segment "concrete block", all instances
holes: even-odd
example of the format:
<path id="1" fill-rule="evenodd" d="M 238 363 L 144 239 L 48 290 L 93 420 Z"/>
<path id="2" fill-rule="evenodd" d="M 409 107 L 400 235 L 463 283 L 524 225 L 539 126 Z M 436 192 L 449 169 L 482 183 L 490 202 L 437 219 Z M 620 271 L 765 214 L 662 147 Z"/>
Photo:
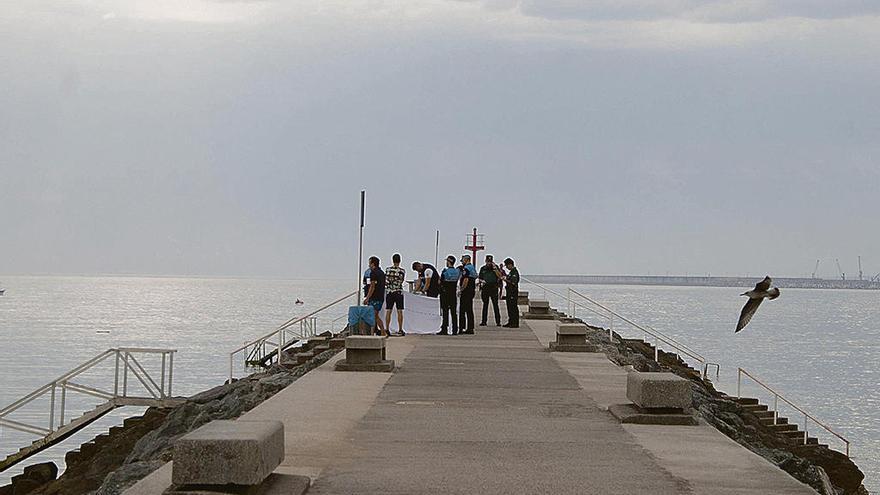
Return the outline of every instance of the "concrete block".
<path id="1" fill-rule="evenodd" d="M 557 323 L 557 335 L 567 335 L 582 336 L 586 337 L 587 333 L 587 327 L 585 324 L 573 323 L 561 323 Z"/>
<path id="2" fill-rule="evenodd" d="M 345 345 L 346 349 L 380 349 L 385 348 L 385 338 L 378 336 L 350 336 L 345 338 Z"/>
<path id="3" fill-rule="evenodd" d="M 345 338 L 334 338 L 329 341 L 330 343 L 330 347 L 333 349 L 340 349 L 345 347 Z"/>
<path id="4" fill-rule="evenodd" d="M 205 425 L 177 440 L 174 444 L 172 482 L 176 485 L 222 485 L 226 484 L 249 485 L 258 485 L 271 474 L 284 458 L 284 426 L 280 421 L 240 421 L 218 420 Z"/>
<path id="5" fill-rule="evenodd" d="M 383 360 L 371 363 L 351 363 L 346 360 L 341 360 L 336 363 L 335 371 L 342 371 L 373 372 L 392 372 L 395 367 L 395 360 Z"/>
<path id="6" fill-rule="evenodd" d="M 529 300 L 528 304 L 529 308 L 529 312 L 541 313 L 545 313 L 550 311 L 550 305 L 549 301 L 543 300 Z"/>
<path id="7" fill-rule="evenodd" d="M 314 357 L 314 353 L 312 352 L 301 352 L 303 353 L 298 353 L 294 355 L 297 364 L 300 365 L 305 363 Z"/>
<path id="8" fill-rule="evenodd" d="M 162 495 L 304 495 L 310 487 L 311 479 L 307 476 L 272 473 L 261 484 L 253 486 L 239 485 L 222 485 L 218 486 L 204 485 L 173 485 L 164 491 Z"/>
<path id="9" fill-rule="evenodd" d="M 627 398 L 640 408 L 647 410 L 682 410 L 690 407 L 692 403 L 690 382 L 672 373 L 664 372 L 632 372 L 627 375 Z"/>
<path id="10" fill-rule="evenodd" d="M 313 338 L 309 338 L 306 344 L 309 348 L 313 348 L 322 345 L 326 343 L 327 339 L 323 337 L 311 337 Z"/>
<path id="11" fill-rule="evenodd" d="M 596 345 L 587 343 L 575 344 L 571 344 L 555 342 L 550 342 L 549 347 L 550 351 L 557 352 L 600 352 L 599 348 Z"/>
<path id="12" fill-rule="evenodd" d="M 691 415 L 683 412 L 660 414 L 651 413 L 639 408 L 633 404 L 617 404 L 609 406 L 608 411 L 617 419 L 622 423 L 634 424 L 657 425 L 669 425 L 694 426 L 698 424 L 695 418 Z"/>
<path id="13" fill-rule="evenodd" d="M 324 352 L 330 350 L 330 347 L 331 348 L 329 343 L 324 343 L 322 344 L 314 347 L 312 350 L 316 355 Z"/>
<path id="14" fill-rule="evenodd" d="M 518 293 L 517 304 L 520 305 L 528 306 L 529 302 L 529 292 L 527 291 L 519 291 Z"/>
<path id="15" fill-rule="evenodd" d="M 384 359 L 386 342 L 384 337 L 376 336 L 351 336 L 346 338 L 345 344 L 346 352 L 346 361 L 350 364 L 368 364 L 380 362 Z"/>

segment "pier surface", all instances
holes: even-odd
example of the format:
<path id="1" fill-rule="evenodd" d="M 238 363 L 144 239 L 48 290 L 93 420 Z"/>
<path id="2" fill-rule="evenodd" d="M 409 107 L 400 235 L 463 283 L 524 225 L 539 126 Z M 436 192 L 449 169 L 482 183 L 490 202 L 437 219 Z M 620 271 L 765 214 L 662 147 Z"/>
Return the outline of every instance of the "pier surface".
<path id="1" fill-rule="evenodd" d="M 520 329 L 479 327 L 473 336 L 411 336 L 387 339 L 387 355 L 399 364 L 395 373 L 337 372 L 332 369 L 343 353 L 308 374 L 243 416 L 246 420 L 279 420 L 285 423 L 286 458 L 276 473 L 308 475 L 314 480 L 309 494 L 547 493 L 658 494 L 816 494 L 813 490 L 709 426 L 670 426 L 620 425 L 606 410 L 609 405 L 626 402 L 626 372 L 599 353 L 550 353 L 546 349 L 555 332 L 555 321 L 524 320 Z M 170 463 L 125 492 L 129 495 L 159 495 L 170 483 Z"/>

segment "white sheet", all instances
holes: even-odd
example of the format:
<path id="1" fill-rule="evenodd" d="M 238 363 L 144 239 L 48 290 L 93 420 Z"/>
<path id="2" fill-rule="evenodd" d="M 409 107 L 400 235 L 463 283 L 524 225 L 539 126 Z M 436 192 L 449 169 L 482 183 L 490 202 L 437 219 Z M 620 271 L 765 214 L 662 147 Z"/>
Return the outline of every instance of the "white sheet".
<path id="1" fill-rule="evenodd" d="M 404 291 L 404 331 L 408 333 L 419 334 L 430 334 L 438 332 L 441 324 L 440 307 L 439 298 L 431 298 L 424 296 L 414 294 Z M 390 322 L 385 322 L 391 332 L 396 332 L 398 327 L 396 310 L 392 310 Z M 384 321 L 386 308 L 383 307 L 383 311 L 381 315 Z"/>

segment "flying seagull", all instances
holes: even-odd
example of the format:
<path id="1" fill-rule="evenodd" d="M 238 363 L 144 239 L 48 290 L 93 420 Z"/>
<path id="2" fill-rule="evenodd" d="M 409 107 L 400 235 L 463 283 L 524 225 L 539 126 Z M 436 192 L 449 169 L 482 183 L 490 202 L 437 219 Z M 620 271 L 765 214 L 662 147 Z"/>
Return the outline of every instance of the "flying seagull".
<path id="1" fill-rule="evenodd" d="M 764 299 L 767 298 L 771 300 L 779 297 L 780 293 L 779 289 L 775 287 L 771 287 L 772 279 L 767 275 L 763 280 L 757 283 L 754 289 L 740 295 L 744 296 L 748 296 L 749 298 L 742 310 L 735 332 L 736 333 L 742 330 L 750 321 Z"/>

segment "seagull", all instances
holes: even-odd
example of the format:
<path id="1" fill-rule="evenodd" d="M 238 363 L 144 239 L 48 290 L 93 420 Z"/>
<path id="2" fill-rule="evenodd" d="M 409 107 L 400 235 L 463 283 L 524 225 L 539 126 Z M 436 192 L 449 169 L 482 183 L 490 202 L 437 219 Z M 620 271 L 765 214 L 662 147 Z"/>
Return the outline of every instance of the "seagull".
<path id="1" fill-rule="evenodd" d="M 779 289 L 775 287 L 771 287 L 772 280 L 768 275 L 763 280 L 756 284 L 754 289 L 744 293 L 740 296 L 748 296 L 749 298 L 742 310 L 735 332 L 736 333 L 742 330 L 750 321 L 760 305 L 765 298 L 772 300 L 779 297 L 780 293 Z"/>
<path id="2" fill-rule="evenodd" d="M 305 303 L 302 300 L 298 299 L 296 299 L 295 304 L 298 305 L 302 305 Z"/>

